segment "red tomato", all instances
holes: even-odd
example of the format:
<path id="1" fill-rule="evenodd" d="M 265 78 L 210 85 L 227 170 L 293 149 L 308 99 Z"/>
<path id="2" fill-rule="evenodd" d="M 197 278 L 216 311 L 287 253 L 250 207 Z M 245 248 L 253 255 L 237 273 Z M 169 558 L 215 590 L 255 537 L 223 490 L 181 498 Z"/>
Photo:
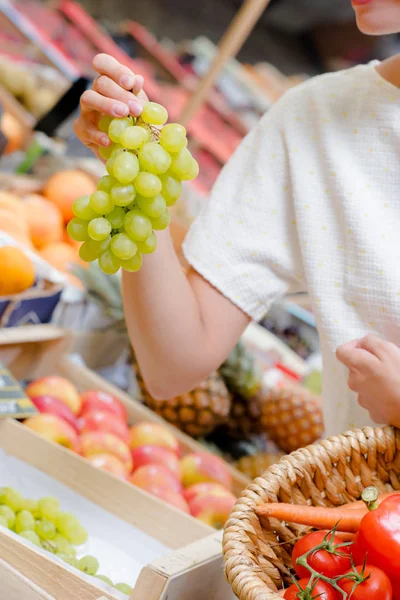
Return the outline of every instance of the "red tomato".
<path id="1" fill-rule="evenodd" d="M 327 577 L 332 578 L 345 573 L 351 568 L 351 559 L 346 546 L 336 549 L 333 547 L 343 543 L 340 538 L 322 531 L 315 531 L 305 536 L 295 544 L 292 555 L 293 566 L 298 576 L 302 578 L 310 576 L 310 572 L 304 567 L 296 564 L 297 559 L 301 557 L 314 548 L 323 544 L 326 537 L 326 548 L 319 550 L 308 557 L 307 562 L 315 571 Z"/>
<path id="2" fill-rule="evenodd" d="M 344 579 L 338 582 L 339 587 L 343 590 L 354 600 L 370 600 L 375 598 L 381 600 L 392 600 L 392 586 L 390 581 L 386 574 L 379 568 L 367 565 L 364 571 L 363 578 L 366 580 L 357 584 L 357 580 L 354 578 Z M 362 573 L 363 567 L 359 566 L 355 568 L 359 574 Z M 349 573 L 355 573 L 351 569 Z"/>
<path id="3" fill-rule="evenodd" d="M 338 600 L 338 592 L 331 586 L 323 581 L 318 581 L 312 589 L 308 586 L 309 578 L 305 578 L 292 585 L 285 591 L 284 598 L 286 600 L 311 600 L 315 599 L 322 600 Z M 303 590 L 304 594 L 299 590 Z"/>

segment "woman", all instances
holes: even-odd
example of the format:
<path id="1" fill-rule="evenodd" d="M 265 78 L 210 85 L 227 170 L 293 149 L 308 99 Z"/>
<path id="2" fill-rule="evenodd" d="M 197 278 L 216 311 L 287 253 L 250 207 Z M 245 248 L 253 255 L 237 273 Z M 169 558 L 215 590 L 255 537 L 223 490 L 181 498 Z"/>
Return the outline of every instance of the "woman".
<path id="1" fill-rule="evenodd" d="M 368 424 L 370 419 L 397 424 L 398 400 L 387 393 L 385 375 L 396 370 L 392 366 L 400 356 L 395 344 L 400 344 L 400 271 L 398 267 L 400 219 L 400 108 L 400 55 L 389 60 L 319 77 L 289 92 L 246 138 L 223 170 L 204 211 L 194 224 L 185 243 L 185 255 L 192 268 L 187 278 L 182 272 L 167 231 L 158 234 L 158 252 L 146 259 L 140 273 L 123 273 L 124 304 L 129 333 L 149 391 L 157 398 L 171 397 L 194 387 L 222 362 L 252 319 L 259 320 L 278 296 L 307 290 L 313 301 L 324 361 L 324 410 L 327 435 Z M 128 90 L 140 91 L 144 81 L 107 55 L 99 55 L 93 62 L 99 74 L 93 89 L 82 96 L 82 113 L 75 126 L 78 137 L 95 151 L 99 145 L 108 146 L 109 139 L 95 127 L 101 113 L 119 116 L 140 114 L 143 94 L 136 98 Z M 386 35 L 400 31 L 400 0 L 352 0 L 360 30 L 371 35 Z M 341 348 L 336 359 L 336 349 L 350 340 L 359 340 L 368 334 L 381 336 L 387 343 L 370 337 Z M 351 370 L 351 392 L 347 384 L 349 366 Z M 375 383 L 369 394 L 368 381 Z M 396 384 L 393 374 L 388 383 Z"/>

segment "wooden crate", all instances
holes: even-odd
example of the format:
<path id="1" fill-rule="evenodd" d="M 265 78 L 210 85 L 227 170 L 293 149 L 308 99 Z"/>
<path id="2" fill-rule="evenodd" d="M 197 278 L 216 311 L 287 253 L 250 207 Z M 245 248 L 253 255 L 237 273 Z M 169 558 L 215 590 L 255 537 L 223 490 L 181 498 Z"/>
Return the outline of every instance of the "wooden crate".
<path id="1" fill-rule="evenodd" d="M 9 365 L 12 358 L 12 371 L 18 378 L 25 379 L 32 376 L 36 377 L 53 374 L 59 374 L 72 381 L 82 392 L 91 389 L 96 389 L 109 392 L 118 397 L 127 408 L 129 424 L 133 424 L 143 421 L 158 422 L 168 427 L 179 441 L 183 454 L 194 452 L 207 452 L 206 448 L 189 436 L 174 427 L 141 403 L 137 401 L 117 387 L 87 368 L 76 364 L 66 352 L 73 342 L 73 337 L 69 338 L 62 329 L 44 325 L 45 326 L 34 326 L 4 330 L 0 330 L 0 361 L 3 354 L 8 354 L 10 359 L 2 361 Z M 250 483 L 249 479 L 232 466 L 228 464 L 233 480 L 233 491 L 237 496 Z M 97 345 L 102 344 L 98 333 L 96 337 Z"/>
<path id="2" fill-rule="evenodd" d="M 87 461 L 60 446 L 47 441 L 14 420 L 0 420 L 0 447 L 7 453 L 37 468 L 99 506 L 158 540 L 171 550 L 168 555 L 144 567 L 138 579 L 130 600 L 183 600 L 189 597 L 193 600 L 233 600 L 233 595 L 223 576 L 221 545 L 221 532 L 216 532 L 207 526 L 141 490 L 102 471 L 92 467 Z M 94 578 L 92 583 L 46 556 L 16 539 L 5 529 L 0 534 L 0 572 L 3 598 L 33 600 L 114 600 L 114 595 L 103 591 Z M 26 378 L 55 373 L 68 377 L 81 389 L 100 386 L 115 393 L 115 389 L 86 369 L 82 369 L 63 355 L 69 341 L 55 327 L 38 326 L 0 331 L 0 360 L 6 363 L 15 376 Z M 148 417 L 147 412 L 138 414 L 131 408 L 137 406 L 129 399 L 124 398 L 130 412 L 141 420 Z M 22 573 L 23 577 L 18 580 L 17 573 Z"/>

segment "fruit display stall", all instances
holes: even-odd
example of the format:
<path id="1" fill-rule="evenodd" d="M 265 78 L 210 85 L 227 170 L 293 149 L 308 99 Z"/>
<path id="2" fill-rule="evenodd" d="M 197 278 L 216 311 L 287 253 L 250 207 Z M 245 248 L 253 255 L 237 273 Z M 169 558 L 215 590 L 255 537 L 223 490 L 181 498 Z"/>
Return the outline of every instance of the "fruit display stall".
<path id="1" fill-rule="evenodd" d="M 4 112 L 0 126 L 8 141 L 0 175 L 0 309 L 1 413 L 0 432 L 2 477 L 0 487 L 0 570 L 8 587 L 30 600 L 88 599 L 179 600 L 190 596 L 199 600 L 234 599 L 222 573 L 221 530 L 241 492 L 270 465 L 276 463 L 282 455 L 320 438 L 323 432 L 321 401 L 306 377 L 309 370 L 303 358 L 275 336 L 277 329 L 252 324 L 225 363 L 195 390 L 160 403 L 149 395 L 129 342 L 122 310 L 120 267 L 136 272 L 156 246 L 156 232 L 170 226 L 175 247 L 186 270 L 180 244 L 216 175 L 249 128 L 228 105 L 220 88 L 213 91 L 208 104 L 186 128 L 169 120 L 177 118 L 194 85 L 197 74 L 189 75 L 176 56 L 169 55 L 137 24 L 129 23 L 126 31 L 150 54 L 150 61 L 135 57 L 130 64 L 145 74 L 150 98 L 140 118 L 102 119 L 99 126 L 113 144 L 100 150 L 107 170 L 94 158 L 75 158 L 69 139 L 47 137 L 50 109 L 75 77 L 91 71 L 89 56 L 102 49 L 131 60 L 71 1 L 35 10 L 36 2 L 27 3 L 32 10 L 20 23 L 29 23 L 29 46 L 19 40 L 12 28 L 5 35 L 10 46 L 0 65 L 0 99 Z M 72 59 L 64 54 L 60 13 L 79 22 L 81 45 Z M 237 64 L 230 67 L 234 83 L 255 90 Z M 254 117 L 268 94 L 259 89 L 249 111 Z M 2 8 L 15 26 L 22 16 L 6 1 Z M 210 119 L 222 136 L 209 136 Z M 202 52 L 205 45 L 198 41 L 191 46 Z M 197 178 L 200 163 L 206 176 Z M 169 110 L 154 102 L 161 98 Z M 170 78 L 158 77 L 163 68 Z"/>
<path id="2" fill-rule="evenodd" d="M 25 388 L 18 400 L 18 411 L 27 417 L 22 424 L 10 419 L 0 422 L 3 483 L 9 482 L 2 503 L 1 516 L 12 521 L 12 532 L 1 530 L 2 555 L 11 567 L 22 571 L 30 580 L 56 598 L 70 598 L 70 590 L 78 587 L 83 598 L 97 599 L 101 594 L 108 598 L 120 598 L 92 577 L 81 579 L 75 554 L 82 560 L 82 548 L 70 548 L 87 537 L 72 517 L 71 522 L 77 530 L 77 537 L 65 531 L 62 524 L 54 530 L 51 509 L 57 504 L 53 497 L 61 493 L 72 502 L 76 517 L 85 522 L 79 511 L 81 499 L 71 495 L 71 490 L 159 541 L 157 557 L 170 550 L 178 551 L 151 565 L 139 561 L 147 545 L 143 537 L 139 553 L 132 550 L 138 542 L 134 532 L 125 553 L 132 557 L 132 564 L 144 569 L 135 586 L 134 572 L 130 573 L 129 585 L 134 587 L 133 598 L 141 598 L 142 586 L 154 586 L 154 598 L 165 598 L 170 586 L 194 585 L 200 586 L 201 573 L 207 572 L 209 591 L 218 595 L 225 588 L 221 567 L 220 534 L 213 534 L 212 525 L 219 528 L 227 517 L 235 499 L 233 492 L 238 493 L 247 483 L 247 479 L 217 457 L 208 453 L 191 438 L 167 425 L 149 409 L 135 403 L 119 390 L 88 370 L 77 365 L 65 353 L 70 342 L 57 327 L 35 327 L 2 330 L 0 337 L 0 359 L 7 368 L 10 388 L 17 389 L 17 381 Z M 87 506 L 84 512 L 89 532 L 88 549 L 102 547 L 102 538 L 123 553 L 126 536 L 120 537 L 121 523 L 116 534 L 108 538 L 102 530 L 108 515 L 88 517 L 95 508 Z M 104 555 L 102 572 L 100 559 L 90 553 L 88 572 L 97 572 L 97 559 L 100 563 L 99 574 L 116 583 L 119 573 L 107 572 L 107 565 L 113 564 L 112 554 Z M 36 500 L 50 497 L 50 507 L 39 513 L 35 503 L 21 500 L 16 492 Z M 109 423 L 114 423 L 114 434 L 92 423 L 103 413 L 105 406 Z M 43 553 L 32 547 L 40 539 L 47 551 Z M 47 581 L 42 580 L 44 568 L 53 575 Z M 58 496 L 64 511 L 73 510 Z M 31 544 L 26 545 L 17 535 L 18 530 Z M 132 455 L 136 456 L 137 468 L 132 472 Z M 22 525 L 15 525 L 14 516 L 25 520 Z M 45 481 L 43 489 L 30 478 Z M 29 568 L 21 569 L 21 561 L 28 561 Z M 91 526 L 96 540 L 90 545 Z M 199 517 L 190 516 L 189 504 Z M 30 416 L 35 407 L 40 407 L 42 411 Z M 112 419 L 117 413 L 123 413 L 123 419 Z M 57 399 L 54 384 L 64 401 Z M 18 473 L 12 463 L 18 458 Z M 50 531 L 42 532 L 43 521 Z M 61 489 L 53 480 L 67 486 Z M 8 410 L 16 404 L 8 401 Z M 27 513 L 36 515 L 33 522 Z M 26 401 L 32 395 L 32 405 Z M 199 574 L 191 573 L 199 567 Z"/>

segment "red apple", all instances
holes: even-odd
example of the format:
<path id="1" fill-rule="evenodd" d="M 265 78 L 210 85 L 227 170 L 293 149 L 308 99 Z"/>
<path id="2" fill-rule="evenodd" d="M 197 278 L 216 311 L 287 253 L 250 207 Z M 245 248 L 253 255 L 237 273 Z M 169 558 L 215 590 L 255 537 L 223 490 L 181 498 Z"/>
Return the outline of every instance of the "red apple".
<path id="1" fill-rule="evenodd" d="M 126 467 L 124 465 L 117 457 L 111 454 L 94 454 L 87 457 L 87 459 L 91 464 L 97 468 L 104 470 L 112 474 L 121 479 L 126 479 L 127 477 Z"/>
<path id="2" fill-rule="evenodd" d="M 141 467 L 133 473 L 129 479 L 131 483 L 151 493 L 157 494 L 155 490 L 167 489 L 177 493 L 181 493 L 182 487 L 178 478 L 165 467 L 157 464 L 147 465 Z"/>
<path id="3" fill-rule="evenodd" d="M 159 464 L 164 466 L 176 476 L 180 481 L 181 477 L 181 472 L 180 463 L 175 453 L 163 447 L 150 445 L 138 447 L 132 450 L 132 454 L 134 469 L 134 471 L 145 465 L 152 464 Z"/>
<path id="4" fill-rule="evenodd" d="M 183 486 L 187 488 L 197 483 L 208 482 L 218 483 L 230 491 L 232 488 L 232 478 L 230 470 L 224 460 L 217 456 L 205 453 L 194 453 L 186 455 L 181 461 L 182 475 Z"/>
<path id="5" fill-rule="evenodd" d="M 222 529 L 231 512 L 234 505 L 237 499 L 234 495 L 224 490 L 223 493 L 209 492 L 195 497 L 190 504 L 190 510 L 192 515 L 206 524 L 217 529 Z"/>
<path id="6" fill-rule="evenodd" d="M 167 427 L 159 423 L 142 422 L 131 427 L 130 432 L 130 448 L 133 450 L 138 447 L 151 445 L 164 447 L 170 450 L 179 456 L 180 452 L 178 441 Z"/>
<path id="7" fill-rule="evenodd" d="M 52 441 L 78 453 L 80 452 L 80 441 L 76 432 L 73 427 L 59 417 L 52 414 L 47 414 L 43 413 L 30 417 L 23 422 L 29 428 L 48 440 Z"/>
<path id="8" fill-rule="evenodd" d="M 221 485 L 216 483 L 210 482 L 205 482 L 196 484 L 188 488 L 184 491 L 183 495 L 185 499 L 189 504 L 197 497 L 205 494 L 212 493 L 218 493 L 223 494 L 223 493 L 231 495 L 229 491 Z"/>
<path id="9" fill-rule="evenodd" d="M 126 423 L 128 418 L 127 414 L 127 410 L 125 406 L 117 397 L 110 393 L 100 390 L 90 390 L 85 392 L 81 395 L 82 407 L 82 417 L 88 412 L 99 411 L 106 411 L 118 417 Z"/>
<path id="10" fill-rule="evenodd" d="M 133 464 L 132 461 L 131 453 L 128 447 L 121 439 L 110 433 L 102 431 L 91 431 L 81 435 L 82 455 L 87 458 L 87 457 L 98 454 L 110 454 L 116 457 L 124 466 L 127 474 L 131 473 Z"/>
<path id="11" fill-rule="evenodd" d="M 32 402 L 39 411 L 41 413 L 52 414 L 59 417 L 65 421 L 75 429 L 75 431 L 78 431 L 78 426 L 77 419 L 68 406 L 60 400 L 56 398 L 49 396 L 39 396 L 31 398 Z"/>
<path id="12" fill-rule="evenodd" d="M 58 399 L 68 406 L 75 415 L 79 414 L 81 407 L 81 400 L 78 392 L 74 385 L 64 378 L 56 376 L 48 376 L 34 381 L 27 386 L 25 390 L 26 394 L 31 398 L 42 396 L 50 396 Z"/>
<path id="13" fill-rule="evenodd" d="M 188 505 L 182 495 L 176 492 L 166 489 L 159 488 L 155 491 L 151 493 L 157 497 L 174 506 L 184 512 L 190 515 L 190 510 Z"/>
<path id="14" fill-rule="evenodd" d="M 129 427 L 122 421 L 120 417 L 110 412 L 102 411 L 93 411 L 91 412 L 86 412 L 78 421 L 79 429 L 81 433 L 86 433 L 90 431 L 106 431 L 122 439 L 127 445 L 129 442 Z"/>

